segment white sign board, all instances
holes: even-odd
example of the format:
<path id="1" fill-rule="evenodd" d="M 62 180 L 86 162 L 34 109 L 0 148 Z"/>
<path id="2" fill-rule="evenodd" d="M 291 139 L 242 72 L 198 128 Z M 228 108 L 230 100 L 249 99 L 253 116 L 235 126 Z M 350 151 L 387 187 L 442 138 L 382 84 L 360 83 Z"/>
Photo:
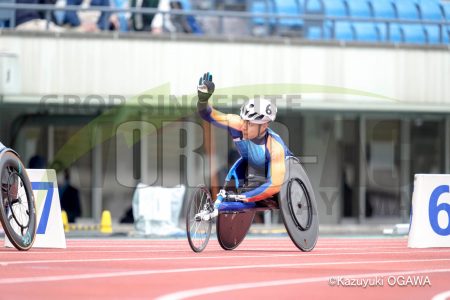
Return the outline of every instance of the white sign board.
<path id="1" fill-rule="evenodd" d="M 444 247 L 450 247 L 450 175 L 436 174 L 415 174 L 414 189 L 412 203 L 412 211 L 410 229 L 408 243 L 408 247 L 413 248 Z"/>
<path id="2" fill-rule="evenodd" d="M 62 219 L 59 195 L 55 170 L 35 169 L 27 169 L 27 172 L 30 179 L 35 199 L 36 205 L 37 222 L 36 237 L 32 248 L 66 248 L 66 243 Z M 5 247 L 13 247 L 10 241 L 5 236 Z"/>

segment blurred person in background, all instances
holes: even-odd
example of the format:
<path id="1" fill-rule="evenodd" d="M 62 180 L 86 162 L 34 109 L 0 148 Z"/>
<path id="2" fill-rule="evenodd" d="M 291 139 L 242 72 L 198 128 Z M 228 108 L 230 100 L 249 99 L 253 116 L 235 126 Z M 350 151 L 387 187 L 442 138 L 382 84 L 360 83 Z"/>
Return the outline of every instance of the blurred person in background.
<path id="1" fill-rule="evenodd" d="M 97 20 L 96 23 L 98 29 L 103 31 L 107 30 L 120 31 L 128 31 L 128 24 L 129 14 L 124 12 L 113 13 L 109 12 L 104 12 L 98 13 L 97 11 L 97 17 L 93 19 L 93 21 Z M 84 5 L 90 6 L 95 7 L 101 7 L 99 6 L 114 8 L 129 8 L 128 0 L 84 0 L 83 6 Z"/>
<path id="2" fill-rule="evenodd" d="M 112 15 L 110 19 L 111 24 L 110 29 L 114 29 L 123 32 L 125 32 L 129 30 L 129 25 L 130 13 L 123 12 L 119 12 Z M 128 9 L 129 7 L 129 1 L 127 0 L 111 0 L 111 6 L 117 8 Z"/>
<path id="3" fill-rule="evenodd" d="M 18 9 L 15 11 L 16 25 L 16 30 L 27 31 L 46 31 L 61 32 L 65 30 L 55 24 L 53 19 L 48 21 L 44 19 L 45 13 L 40 11 L 24 9 Z M 56 1 L 48 0 L 16 0 L 16 4 L 55 4 Z"/>
<path id="4" fill-rule="evenodd" d="M 162 12 L 155 15 L 152 24 L 152 33 L 159 34 L 164 32 L 175 33 L 189 33 L 202 34 L 203 32 L 201 28 L 198 24 L 193 16 L 187 15 L 173 14 L 163 13 L 164 12 L 168 12 L 171 10 L 187 10 L 180 1 L 160 0 L 158 10 Z"/>
<path id="5" fill-rule="evenodd" d="M 95 32 L 97 29 L 95 22 L 84 21 L 80 20 L 79 16 L 78 11 L 54 11 L 54 17 L 55 21 L 59 26 L 63 26 L 68 29 L 77 31 L 86 32 Z M 80 6 L 84 2 L 81 0 L 57 0 L 56 4 L 58 7 L 73 6 Z"/>
<path id="6" fill-rule="evenodd" d="M 47 163 L 45 158 L 39 155 L 35 155 L 31 157 L 28 164 L 28 168 L 33 169 L 46 169 Z"/>
<path id="7" fill-rule="evenodd" d="M 170 0 L 160 0 L 158 5 L 158 9 L 160 12 L 155 15 L 152 21 L 151 27 L 152 29 L 152 33 L 159 34 L 163 33 L 164 32 L 174 32 L 177 30 L 176 29 L 173 25 L 170 19 L 170 15 L 169 14 L 165 14 L 162 12 L 166 12 L 170 11 Z"/>
<path id="8" fill-rule="evenodd" d="M 137 31 L 152 31 L 152 22 L 154 18 L 155 14 L 133 13 L 131 16 L 131 26 L 132 30 Z M 131 0 L 131 7 L 136 8 L 158 8 L 159 0 Z"/>
<path id="9" fill-rule="evenodd" d="M 87 11 L 61 11 L 55 12 L 55 19 L 57 24 L 76 31 L 87 32 L 96 32 L 100 30 L 118 30 L 121 28 L 127 29 L 128 25 L 127 20 L 123 20 L 123 26 L 120 22 L 121 15 L 111 13 L 92 10 Z M 67 5 L 74 6 L 80 6 L 81 8 L 98 7 L 114 7 L 111 3 L 123 3 L 119 7 L 125 7 L 125 0 L 57 0 L 57 6 L 63 7 Z"/>
<path id="10" fill-rule="evenodd" d="M 66 168 L 63 172 L 59 172 L 57 175 L 58 186 L 60 198 L 61 209 L 67 212 L 68 220 L 71 224 L 75 222 L 77 217 L 80 217 L 82 212 L 80 198 L 78 189 L 71 185 L 70 178 L 70 170 Z"/>

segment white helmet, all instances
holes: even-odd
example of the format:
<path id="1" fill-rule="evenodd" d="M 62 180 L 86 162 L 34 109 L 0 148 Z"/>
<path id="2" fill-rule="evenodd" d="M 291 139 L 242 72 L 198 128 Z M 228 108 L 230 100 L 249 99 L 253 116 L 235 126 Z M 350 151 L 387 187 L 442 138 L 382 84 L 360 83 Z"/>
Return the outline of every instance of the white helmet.
<path id="1" fill-rule="evenodd" d="M 244 120 L 250 121 L 250 122 L 258 124 L 264 124 L 275 120 L 277 112 L 277 106 L 269 100 L 265 99 L 250 99 L 243 104 L 241 108 L 240 117 Z"/>

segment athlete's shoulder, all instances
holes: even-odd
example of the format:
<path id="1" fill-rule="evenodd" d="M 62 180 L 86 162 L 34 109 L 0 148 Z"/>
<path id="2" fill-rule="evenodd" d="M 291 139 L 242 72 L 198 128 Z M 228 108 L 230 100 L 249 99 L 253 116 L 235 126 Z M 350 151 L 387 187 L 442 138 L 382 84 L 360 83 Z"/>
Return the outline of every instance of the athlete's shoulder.
<path id="1" fill-rule="evenodd" d="M 269 134 L 269 135 L 273 136 L 280 137 L 275 131 L 270 128 L 267 128 L 267 130 Z"/>
<path id="2" fill-rule="evenodd" d="M 273 135 L 269 133 L 268 139 L 267 142 L 267 147 L 272 157 L 284 157 L 285 152 L 285 148 L 284 144 L 281 139 L 278 135 Z"/>
<path id="3" fill-rule="evenodd" d="M 276 153 L 275 151 L 282 152 L 283 154 L 283 156 L 287 156 L 292 155 L 292 153 L 287 146 L 281 137 L 275 132 L 271 129 L 269 127 L 268 131 L 269 137 L 273 142 L 272 143 L 271 152 Z"/>
<path id="4" fill-rule="evenodd" d="M 282 139 L 277 133 L 272 130 L 273 129 L 267 128 L 269 136 L 273 138 L 273 139 L 279 143 L 284 147 L 285 145 L 284 141 Z"/>

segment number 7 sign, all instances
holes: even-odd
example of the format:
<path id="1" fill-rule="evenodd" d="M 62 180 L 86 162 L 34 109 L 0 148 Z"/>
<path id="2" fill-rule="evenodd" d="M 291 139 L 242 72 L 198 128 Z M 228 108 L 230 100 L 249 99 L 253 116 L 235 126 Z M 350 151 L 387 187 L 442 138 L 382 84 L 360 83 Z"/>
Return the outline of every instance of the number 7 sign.
<path id="1" fill-rule="evenodd" d="M 40 215 L 39 221 L 37 229 L 36 234 L 45 234 L 47 226 L 51 208 L 53 196 L 54 188 L 54 186 L 52 182 L 32 182 L 32 189 L 33 191 L 44 190 L 46 191 L 46 195 L 44 201 L 42 211 Z"/>
<path id="2" fill-rule="evenodd" d="M 30 179 L 36 204 L 37 220 L 37 226 L 35 242 L 32 247 L 35 248 L 66 248 L 66 241 L 62 222 L 60 202 L 57 183 L 56 174 L 54 170 L 34 169 L 26 169 Z M 5 240 L 5 247 L 13 247 L 6 237 Z"/>

